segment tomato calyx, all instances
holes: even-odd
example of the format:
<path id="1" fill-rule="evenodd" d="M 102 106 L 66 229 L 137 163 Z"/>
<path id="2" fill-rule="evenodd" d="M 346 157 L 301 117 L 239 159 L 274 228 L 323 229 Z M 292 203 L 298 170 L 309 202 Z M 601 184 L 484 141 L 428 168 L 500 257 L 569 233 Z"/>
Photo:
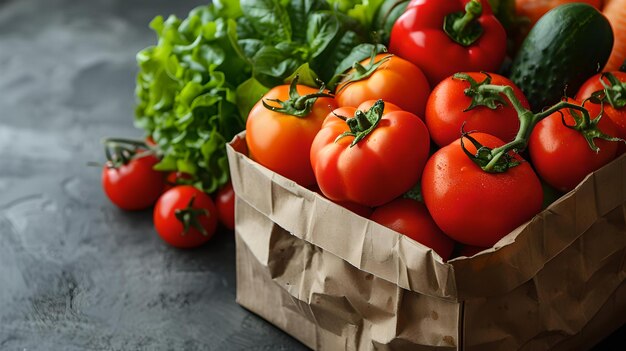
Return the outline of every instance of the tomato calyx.
<path id="1" fill-rule="evenodd" d="M 598 104 L 604 102 L 608 102 L 613 108 L 618 109 L 626 107 L 626 82 L 622 82 L 609 72 L 601 73 L 600 81 L 604 89 L 592 93 L 590 100 L 594 103 Z M 608 85 L 604 80 L 605 77 L 608 81 Z"/>
<path id="2" fill-rule="evenodd" d="M 272 111 L 297 117 L 307 117 L 311 112 L 315 101 L 320 97 L 333 97 L 333 96 L 324 92 L 325 88 L 324 84 L 321 85 L 319 92 L 302 96 L 297 92 L 297 83 L 299 79 L 299 75 L 296 75 L 290 84 L 289 89 L 289 99 L 285 101 L 278 99 L 263 99 L 262 103 L 264 107 Z M 267 104 L 266 100 L 276 103 L 280 106 L 278 107 Z"/>
<path id="3" fill-rule="evenodd" d="M 193 204 L 195 200 L 196 196 L 194 194 L 191 198 L 186 208 L 180 209 L 176 209 L 174 212 L 175 216 L 183 225 L 183 231 L 180 235 L 186 235 L 192 227 L 198 230 L 204 237 L 209 235 L 206 230 L 198 220 L 199 216 L 209 216 L 209 210 L 202 208 L 193 208 Z"/>
<path id="4" fill-rule="evenodd" d="M 591 120 L 589 112 L 585 109 L 579 111 L 570 108 L 569 112 L 574 120 L 574 125 L 569 125 L 565 120 L 564 114 L 560 111 L 563 125 L 580 133 L 585 139 L 589 146 L 594 152 L 598 153 L 601 149 L 595 144 L 594 139 L 599 139 L 616 142 L 617 141 L 626 142 L 622 139 L 608 135 L 601 131 L 598 127 L 598 125 L 603 115 L 603 108 L 597 117 Z"/>
<path id="5" fill-rule="evenodd" d="M 484 30 L 477 20 L 482 14 L 483 10 L 482 4 L 476 0 L 470 0 L 465 6 L 465 11 L 456 12 L 448 14 L 444 19 L 443 30 L 452 40 L 461 45 L 466 47 L 472 45 L 482 35 Z"/>
<path id="6" fill-rule="evenodd" d="M 376 61 L 376 56 L 378 55 L 377 50 L 372 50 L 372 53 L 370 57 L 370 61 L 366 65 L 362 65 L 359 61 L 355 61 L 352 66 L 355 71 L 345 77 L 343 81 L 340 84 L 342 85 L 339 91 L 343 90 L 345 88 L 350 84 L 370 77 L 373 73 L 377 71 L 380 66 L 391 59 L 394 55 L 390 54 L 382 57 L 380 60 Z"/>
<path id="7" fill-rule="evenodd" d="M 510 168 L 515 167 L 521 163 L 517 160 L 507 152 L 501 154 L 497 153 L 493 153 L 493 149 L 490 148 L 483 145 L 470 135 L 472 133 L 466 133 L 464 132 L 461 137 L 460 142 L 463 151 L 471 160 L 485 171 L 489 173 L 501 173 L 505 172 Z M 473 144 L 476 149 L 476 153 L 472 154 L 465 146 L 463 138 L 467 138 Z"/>
<path id="8" fill-rule="evenodd" d="M 355 137 L 349 146 L 352 147 L 372 132 L 378 125 L 382 117 L 384 109 L 384 104 L 383 100 L 377 100 L 371 108 L 366 111 L 356 110 L 354 117 L 347 118 L 347 117 L 336 115 L 338 117 L 345 120 L 350 129 L 351 130 L 338 135 L 334 142 L 336 142 L 347 136 Z"/>
<path id="9" fill-rule="evenodd" d="M 462 111 L 466 112 L 469 111 L 479 106 L 484 106 L 492 110 L 496 109 L 500 106 L 507 106 L 507 103 L 503 96 L 499 93 L 494 93 L 489 91 L 481 90 L 480 87 L 484 85 L 490 85 L 492 81 L 492 77 L 486 72 L 480 72 L 485 75 L 485 79 L 479 83 L 469 75 L 465 73 L 457 73 L 453 75 L 453 79 L 462 80 L 466 81 L 471 85 L 464 90 L 464 94 L 472 99 L 471 103 L 467 108 Z"/>
<path id="10" fill-rule="evenodd" d="M 105 147 L 105 153 L 107 161 L 106 166 L 110 168 L 119 168 L 124 165 L 128 164 L 131 160 L 149 155 L 154 153 L 154 151 L 145 141 L 119 138 L 109 138 L 102 140 Z"/>

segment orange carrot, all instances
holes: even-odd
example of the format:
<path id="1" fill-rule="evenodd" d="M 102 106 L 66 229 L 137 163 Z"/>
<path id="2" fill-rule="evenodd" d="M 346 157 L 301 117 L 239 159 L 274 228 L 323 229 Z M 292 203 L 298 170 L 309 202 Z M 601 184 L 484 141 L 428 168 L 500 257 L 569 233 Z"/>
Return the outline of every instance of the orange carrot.
<path id="1" fill-rule="evenodd" d="M 626 58 L 626 0 L 612 0 L 606 4 L 603 10 L 603 14 L 607 17 L 612 27 L 614 36 L 614 44 L 613 49 L 607 64 L 604 69 L 606 71 L 613 71 L 617 70 Z"/>

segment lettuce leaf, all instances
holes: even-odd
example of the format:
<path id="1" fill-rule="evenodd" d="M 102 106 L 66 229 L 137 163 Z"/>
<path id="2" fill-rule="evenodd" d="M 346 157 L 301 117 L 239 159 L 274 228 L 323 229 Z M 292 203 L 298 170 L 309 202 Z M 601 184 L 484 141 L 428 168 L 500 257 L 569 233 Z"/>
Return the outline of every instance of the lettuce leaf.
<path id="1" fill-rule="evenodd" d="M 272 87 L 292 79 L 295 72 L 306 78 L 300 81 L 317 86 L 315 79 L 330 80 L 339 64 L 358 45 L 368 40 L 367 31 L 363 25 L 371 15 L 371 9 L 364 7 L 381 1 L 368 0 L 347 9 L 348 15 L 333 8 L 324 0 L 214 0 L 211 4 L 194 8 L 184 20 L 172 15 L 166 19 L 158 15 L 149 25 L 157 34 L 157 43 L 137 53 L 139 71 L 136 81 L 136 95 L 137 99 L 135 124 L 155 140 L 163 156 L 156 168 L 163 171 L 179 171 L 191 175 L 195 186 L 210 193 L 229 180 L 228 165 L 224 144 L 244 128 L 247 115 L 254 104 Z"/>

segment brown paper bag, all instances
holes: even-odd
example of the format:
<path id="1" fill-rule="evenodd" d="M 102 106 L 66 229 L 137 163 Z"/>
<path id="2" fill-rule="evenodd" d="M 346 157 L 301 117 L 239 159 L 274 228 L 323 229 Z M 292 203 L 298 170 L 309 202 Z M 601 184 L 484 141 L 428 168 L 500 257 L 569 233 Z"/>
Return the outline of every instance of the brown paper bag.
<path id="1" fill-rule="evenodd" d="M 626 321 L 626 155 L 589 176 L 574 190 L 498 242 L 493 248 L 470 258 L 458 258 L 445 262 L 432 250 L 406 237 L 355 214 L 246 158 L 245 131 L 229 143 L 228 153 L 233 185 L 236 195 L 237 302 L 284 330 L 311 348 L 319 350 L 508 350 L 588 349 Z"/>

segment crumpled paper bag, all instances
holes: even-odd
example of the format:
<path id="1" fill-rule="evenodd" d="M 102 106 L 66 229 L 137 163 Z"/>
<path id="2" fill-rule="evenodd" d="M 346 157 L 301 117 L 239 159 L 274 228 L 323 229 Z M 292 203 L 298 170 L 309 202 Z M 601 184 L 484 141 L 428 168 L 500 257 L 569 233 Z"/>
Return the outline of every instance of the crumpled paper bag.
<path id="1" fill-rule="evenodd" d="M 589 176 L 574 190 L 499 241 L 494 247 L 470 258 L 462 257 L 445 262 L 432 250 L 408 238 L 349 211 L 250 160 L 247 156 L 244 131 L 227 146 L 233 186 L 236 194 L 237 302 L 316 350 L 511 350 L 588 349 L 626 321 L 626 155 Z"/>

